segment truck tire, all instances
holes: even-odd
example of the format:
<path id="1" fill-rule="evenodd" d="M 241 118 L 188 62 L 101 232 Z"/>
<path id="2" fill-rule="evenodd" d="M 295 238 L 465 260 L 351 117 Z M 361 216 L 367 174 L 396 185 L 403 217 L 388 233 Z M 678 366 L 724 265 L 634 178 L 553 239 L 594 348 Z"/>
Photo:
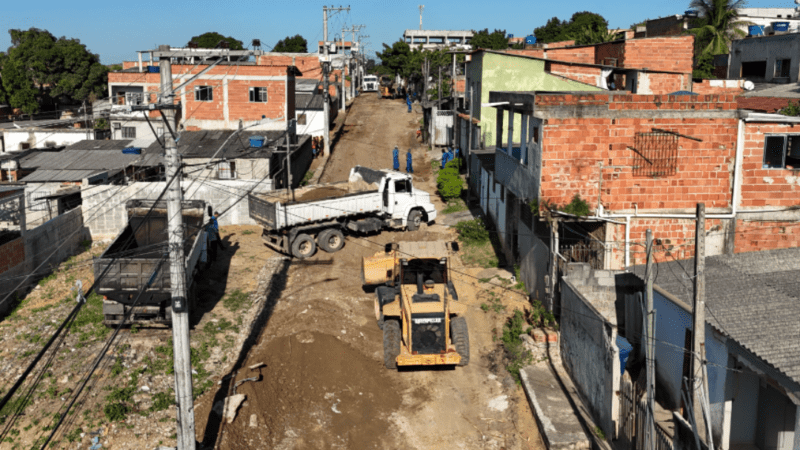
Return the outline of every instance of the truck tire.
<path id="1" fill-rule="evenodd" d="M 408 214 L 407 225 L 407 231 L 415 231 L 419 229 L 422 223 L 422 213 L 418 210 L 413 210 Z"/>
<path id="2" fill-rule="evenodd" d="M 313 256 L 316 251 L 316 244 L 313 238 L 307 234 L 303 233 L 297 235 L 291 246 L 293 256 L 299 259 L 305 259 Z"/>
<path id="3" fill-rule="evenodd" d="M 450 320 L 450 328 L 451 340 L 455 346 L 457 353 L 462 357 L 458 365 L 460 366 L 464 366 L 468 365 L 470 356 L 468 331 L 466 319 L 463 317 L 456 317 Z"/>
<path id="4" fill-rule="evenodd" d="M 385 320 L 383 329 L 384 362 L 387 369 L 397 369 L 397 362 L 396 358 L 400 355 L 401 335 L 400 325 L 398 321 L 394 320 Z"/>
<path id="5" fill-rule="evenodd" d="M 329 253 L 333 253 L 342 249 L 344 245 L 344 236 L 340 229 L 333 228 L 325 229 L 319 234 L 317 239 L 320 248 Z"/>

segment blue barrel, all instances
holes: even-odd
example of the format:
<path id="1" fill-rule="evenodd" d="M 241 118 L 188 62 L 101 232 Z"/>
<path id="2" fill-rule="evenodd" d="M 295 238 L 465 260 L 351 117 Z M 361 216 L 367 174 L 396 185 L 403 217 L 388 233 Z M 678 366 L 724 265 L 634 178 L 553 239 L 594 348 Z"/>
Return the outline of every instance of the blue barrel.
<path id="1" fill-rule="evenodd" d="M 123 155 L 124 154 L 139 155 L 141 154 L 141 148 L 135 147 L 127 147 L 122 150 Z"/>
<path id="2" fill-rule="evenodd" d="M 686 10 L 684 13 L 685 16 L 692 17 L 696 17 L 698 16 L 698 12 L 695 10 Z"/>
<path id="3" fill-rule="evenodd" d="M 631 345 L 628 340 L 621 336 L 617 335 L 616 340 L 616 344 L 619 349 L 619 354 L 621 370 L 621 374 L 623 374 L 625 369 L 626 364 L 629 356 L 633 349 Z"/>
<path id="4" fill-rule="evenodd" d="M 250 146 L 254 148 L 260 148 L 264 145 L 265 139 L 263 136 L 253 136 L 249 138 L 250 142 Z"/>
<path id="5" fill-rule="evenodd" d="M 509 39 L 514 38 L 514 34 L 509 34 L 511 33 L 507 34 L 507 38 Z"/>
<path id="6" fill-rule="evenodd" d="M 752 36 L 761 36 L 764 34 L 763 27 L 762 25 L 752 25 L 748 26 L 748 34 Z"/>
<path id="7" fill-rule="evenodd" d="M 160 67 L 151 65 L 152 66 L 147 66 L 149 74 L 150 73 L 160 73 Z"/>
<path id="8" fill-rule="evenodd" d="M 525 38 L 525 43 L 529 45 L 532 45 L 537 43 L 536 38 L 534 35 L 530 35 Z"/>

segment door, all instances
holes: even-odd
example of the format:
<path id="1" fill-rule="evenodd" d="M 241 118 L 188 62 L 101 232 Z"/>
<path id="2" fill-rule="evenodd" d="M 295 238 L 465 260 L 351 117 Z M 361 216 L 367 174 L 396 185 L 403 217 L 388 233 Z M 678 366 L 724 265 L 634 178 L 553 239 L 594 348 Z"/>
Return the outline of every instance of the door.
<path id="1" fill-rule="evenodd" d="M 759 387 L 758 416 L 756 443 L 762 450 L 789 450 L 793 449 L 794 431 L 794 425 L 796 413 L 796 406 L 783 394 L 768 384 L 761 382 Z"/>
<path id="2" fill-rule="evenodd" d="M 394 194 L 394 199 L 393 204 L 394 210 L 392 215 L 396 218 L 402 218 L 408 208 L 414 205 L 411 180 L 405 179 L 403 180 L 393 180 Z"/>
<path id="3" fill-rule="evenodd" d="M 387 179 L 384 184 L 382 196 L 383 203 L 383 207 L 385 211 L 391 213 L 390 202 L 389 195 L 390 197 L 390 185 L 391 181 Z"/>

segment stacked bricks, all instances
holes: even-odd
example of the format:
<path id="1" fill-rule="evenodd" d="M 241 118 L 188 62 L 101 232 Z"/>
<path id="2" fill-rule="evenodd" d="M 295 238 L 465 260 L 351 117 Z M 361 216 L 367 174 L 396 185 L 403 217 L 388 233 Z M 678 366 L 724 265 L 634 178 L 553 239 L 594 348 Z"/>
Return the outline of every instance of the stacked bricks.
<path id="1" fill-rule="evenodd" d="M 520 336 L 523 340 L 525 346 L 531 353 L 535 362 L 543 360 L 547 358 L 558 358 L 560 355 L 558 340 L 558 332 L 551 329 L 546 329 L 536 328 L 531 330 L 530 335 L 525 334 Z"/>
<path id="2" fill-rule="evenodd" d="M 0 246 L 0 273 L 3 273 L 12 268 L 24 262 L 25 256 L 24 239 L 20 237 L 12 241 L 6 243 Z"/>
<path id="3" fill-rule="evenodd" d="M 665 95 L 679 91 L 689 91 L 691 88 L 691 75 L 687 73 L 663 73 L 649 72 L 639 74 L 638 87 L 638 92 L 641 94 Z"/>
<path id="4" fill-rule="evenodd" d="M 716 94 L 729 93 L 740 94 L 744 92 L 743 88 L 742 88 L 744 80 L 726 80 L 702 80 L 698 82 L 694 82 L 691 90 L 696 93 L 701 95 Z"/>

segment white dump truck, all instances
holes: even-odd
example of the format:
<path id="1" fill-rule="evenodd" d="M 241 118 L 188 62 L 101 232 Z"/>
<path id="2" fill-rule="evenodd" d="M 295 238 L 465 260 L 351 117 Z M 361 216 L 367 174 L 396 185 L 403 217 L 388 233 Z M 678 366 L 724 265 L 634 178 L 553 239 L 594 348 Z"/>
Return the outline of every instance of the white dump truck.
<path id="1" fill-rule="evenodd" d="M 378 77 L 374 75 L 367 75 L 363 77 L 362 90 L 364 92 L 377 92 L 379 87 Z"/>
<path id="2" fill-rule="evenodd" d="M 404 229 L 410 231 L 418 230 L 422 223 L 430 223 L 436 219 L 436 211 L 428 193 L 414 188 L 411 175 L 385 170 L 377 170 L 356 166 L 351 171 L 347 182 L 317 185 L 294 190 L 293 195 L 272 193 L 252 194 L 248 196 L 250 216 L 263 226 L 262 239 L 272 248 L 301 259 L 308 258 L 315 254 L 317 246 L 330 253 L 340 250 L 344 245 L 344 233 L 366 234 L 379 232 L 385 228 Z"/>

